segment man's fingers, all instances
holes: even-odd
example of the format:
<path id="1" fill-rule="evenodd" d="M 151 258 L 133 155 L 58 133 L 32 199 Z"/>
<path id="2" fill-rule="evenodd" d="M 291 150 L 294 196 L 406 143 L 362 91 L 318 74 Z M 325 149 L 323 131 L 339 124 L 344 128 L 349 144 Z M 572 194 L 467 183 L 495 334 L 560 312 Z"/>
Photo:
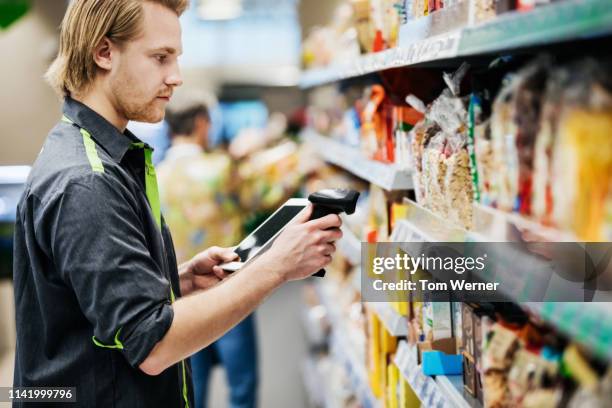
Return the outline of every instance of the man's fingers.
<path id="1" fill-rule="evenodd" d="M 235 253 L 232 248 L 211 247 L 209 250 L 209 255 L 211 259 L 220 263 L 230 262 L 235 260 L 238 258 L 238 254 Z"/>
<path id="2" fill-rule="evenodd" d="M 332 243 L 328 243 L 321 245 L 319 248 L 320 253 L 323 255 L 330 256 L 335 252 L 336 248 L 334 244 Z"/>
<path id="3" fill-rule="evenodd" d="M 220 279 L 222 280 L 229 276 L 230 275 L 221 268 L 222 267 L 215 265 L 217 266 L 213 266 L 212 270 L 215 276 Z"/>
<path id="4" fill-rule="evenodd" d="M 337 241 L 341 239 L 343 235 L 342 231 L 338 228 L 332 228 L 321 232 L 321 238 L 319 242 L 327 243 L 331 243 Z"/>
<path id="5" fill-rule="evenodd" d="M 311 221 L 309 221 L 312 228 L 317 229 L 325 230 L 329 228 L 339 228 L 342 224 L 342 220 L 338 215 L 334 214 L 329 214 L 325 216 Z"/>
<path id="6" fill-rule="evenodd" d="M 287 225 L 301 224 L 306 222 L 309 220 L 312 213 L 312 204 L 309 203 L 306 207 L 297 214 Z"/>

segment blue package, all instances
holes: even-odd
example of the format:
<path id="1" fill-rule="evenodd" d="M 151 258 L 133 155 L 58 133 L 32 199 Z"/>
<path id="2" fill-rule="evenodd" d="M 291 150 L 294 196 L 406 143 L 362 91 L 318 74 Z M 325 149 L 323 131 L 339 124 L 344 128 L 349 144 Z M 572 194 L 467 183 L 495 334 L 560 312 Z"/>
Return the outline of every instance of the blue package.
<path id="1" fill-rule="evenodd" d="M 426 351 L 422 353 L 422 366 L 423 374 L 428 376 L 439 375 L 462 375 L 462 362 L 463 358 L 462 355 L 446 354 L 440 351 Z"/>

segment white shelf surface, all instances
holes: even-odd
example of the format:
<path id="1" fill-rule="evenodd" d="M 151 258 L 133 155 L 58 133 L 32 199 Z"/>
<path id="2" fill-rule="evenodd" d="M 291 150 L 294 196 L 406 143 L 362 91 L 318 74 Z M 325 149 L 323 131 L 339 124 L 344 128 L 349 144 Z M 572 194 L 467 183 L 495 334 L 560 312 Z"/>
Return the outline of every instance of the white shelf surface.
<path id="1" fill-rule="evenodd" d="M 608 0 L 566 0 L 525 12 L 516 11 L 505 13 L 490 21 L 470 27 L 465 27 L 414 41 L 402 47 L 398 47 L 380 52 L 363 55 L 351 60 L 339 61 L 325 67 L 309 69 L 303 72 L 299 83 L 303 89 L 332 82 L 361 76 L 393 68 L 412 66 L 426 62 L 486 54 L 497 54 L 510 53 L 517 49 L 536 47 L 546 48 L 552 44 L 571 40 L 605 36 L 612 32 L 612 9 Z M 421 25 L 423 18 L 406 23 L 413 27 Z M 453 11 L 444 9 L 437 14 Z"/>
<path id="2" fill-rule="evenodd" d="M 422 373 L 421 366 L 417 364 L 416 355 L 416 346 L 412 345 L 405 341 L 400 341 L 395 357 L 394 361 L 403 377 L 409 384 L 421 402 L 423 406 L 429 407 L 450 408 L 472 408 L 480 407 L 479 402 L 472 397 L 466 394 L 462 385 L 462 376 L 436 376 L 435 378 L 426 376 Z"/>
<path id="3" fill-rule="evenodd" d="M 381 406 L 380 402 L 374 397 L 369 386 L 365 362 L 358 359 L 354 344 L 349 337 L 348 332 L 340 314 L 325 284 L 320 283 L 315 286 L 320 300 L 322 304 L 327 310 L 332 330 L 330 342 L 330 351 L 332 356 L 342 363 L 346 370 L 350 380 L 352 389 L 364 408 L 377 408 Z"/>
<path id="4" fill-rule="evenodd" d="M 408 336 L 408 323 L 406 317 L 401 315 L 392 307 L 390 303 L 384 302 L 368 302 L 367 305 L 380 319 L 389 333 L 394 336 Z"/>
<path id="5" fill-rule="evenodd" d="M 406 190 L 412 188 L 412 177 L 410 171 L 401 169 L 392 164 L 388 164 L 365 158 L 361 152 L 357 149 L 335 141 L 330 138 L 322 136 L 311 129 L 307 129 L 302 134 L 303 140 L 312 144 L 324 160 L 342 168 L 356 176 L 389 191 L 396 190 Z"/>
<path id="6" fill-rule="evenodd" d="M 307 395 L 312 407 L 333 408 L 334 406 L 330 399 L 329 392 L 327 388 L 321 372 L 317 368 L 316 362 L 310 356 L 303 361 L 302 368 L 302 374 L 304 385 Z"/>

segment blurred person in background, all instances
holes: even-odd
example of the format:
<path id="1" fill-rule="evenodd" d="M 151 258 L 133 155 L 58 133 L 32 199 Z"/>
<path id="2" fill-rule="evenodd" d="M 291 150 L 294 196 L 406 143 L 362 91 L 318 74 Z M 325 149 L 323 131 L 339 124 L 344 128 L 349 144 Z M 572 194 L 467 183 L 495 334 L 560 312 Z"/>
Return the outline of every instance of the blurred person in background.
<path id="1" fill-rule="evenodd" d="M 206 93 L 190 92 L 177 92 L 166 109 L 166 120 L 170 130 L 171 145 L 157 171 L 160 191 L 160 199 L 163 212 L 172 234 L 179 264 L 190 259 L 203 249 L 215 245 L 227 247 L 235 245 L 242 239 L 243 216 L 237 201 L 236 189 L 239 185 L 233 161 L 227 152 L 220 146 L 213 150 L 209 138 L 211 123 L 209 111 L 212 99 Z M 254 317 L 250 315 L 217 341 L 191 357 L 196 408 L 206 407 L 210 374 L 214 365 L 219 361 L 225 369 L 229 388 L 229 407 L 234 408 L 247 408 L 256 406 L 257 396 L 257 350 Z"/>

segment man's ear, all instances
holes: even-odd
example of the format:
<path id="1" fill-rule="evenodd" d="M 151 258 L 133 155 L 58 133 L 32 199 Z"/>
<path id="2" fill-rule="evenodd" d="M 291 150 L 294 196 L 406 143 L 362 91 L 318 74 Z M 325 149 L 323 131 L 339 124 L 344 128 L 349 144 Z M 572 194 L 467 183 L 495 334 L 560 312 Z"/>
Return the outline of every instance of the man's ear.
<path id="1" fill-rule="evenodd" d="M 203 129 L 207 129 L 209 126 L 209 121 L 205 116 L 201 115 L 197 115 L 194 119 L 194 128 L 198 131 L 202 131 Z"/>
<path id="2" fill-rule="evenodd" d="M 103 37 L 99 43 L 94 49 L 93 53 L 93 57 L 95 62 L 98 67 L 104 70 L 111 70 L 112 66 L 112 58 L 114 49 L 114 45 L 107 37 Z"/>

